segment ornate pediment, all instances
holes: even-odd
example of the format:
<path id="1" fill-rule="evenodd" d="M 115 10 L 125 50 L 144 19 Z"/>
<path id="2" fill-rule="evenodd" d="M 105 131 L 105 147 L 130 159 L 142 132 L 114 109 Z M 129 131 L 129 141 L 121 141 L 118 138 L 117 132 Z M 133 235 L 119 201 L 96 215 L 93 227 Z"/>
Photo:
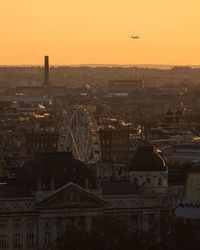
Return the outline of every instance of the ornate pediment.
<path id="1" fill-rule="evenodd" d="M 95 195 L 87 191 L 76 185 L 71 184 L 71 185 L 65 187 L 60 190 L 57 191 L 45 200 L 38 204 L 38 208 L 69 208 L 96 207 L 102 207 L 106 205 L 106 202 L 99 198 Z"/>

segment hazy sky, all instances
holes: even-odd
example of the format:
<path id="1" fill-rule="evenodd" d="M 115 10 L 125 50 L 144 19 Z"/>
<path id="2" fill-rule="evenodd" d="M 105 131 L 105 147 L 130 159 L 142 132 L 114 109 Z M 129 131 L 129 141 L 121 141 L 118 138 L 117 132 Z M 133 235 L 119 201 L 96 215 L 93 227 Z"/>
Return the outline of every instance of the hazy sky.
<path id="1" fill-rule="evenodd" d="M 0 28 L 1 33 L 0 44 L 1 51 L 0 56 L 0 64 L 43 64 L 43 55 L 50 55 L 50 64 L 86 64 L 90 63 L 123 64 L 200 64 L 200 0 L 1 0 L 0 17 Z M 129 39 L 132 34 L 140 35 L 141 39 L 137 40 Z"/>

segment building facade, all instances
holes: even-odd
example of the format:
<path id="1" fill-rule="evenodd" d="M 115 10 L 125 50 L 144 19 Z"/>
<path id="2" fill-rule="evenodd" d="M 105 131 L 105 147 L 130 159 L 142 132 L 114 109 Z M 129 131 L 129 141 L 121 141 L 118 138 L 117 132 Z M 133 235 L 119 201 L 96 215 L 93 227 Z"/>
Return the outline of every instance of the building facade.
<path id="1" fill-rule="evenodd" d="M 161 194 L 146 192 L 137 185 L 126 180 L 120 180 L 100 179 L 93 176 L 84 164 L 74 159 L 71 153 L 58 152 L 56 153 L 47 153 L 41 154 L 24 166 L 19 172 L 17 176 L 16 183 L 0 185 L 0 249 L 27 249 L 36 250 L 51 249 L 56 245 L 56 240 L 64 234 L 68 226 L 72 225 L 85 230 L 91 230 L 95 225 L 96 218 L 107 216 L 114 217 L 128 225 L 129 230 L 140 233 L 147 231 L 160 220 L 173 217 L 173 208 L 170 197 L 167 192 Z"/>

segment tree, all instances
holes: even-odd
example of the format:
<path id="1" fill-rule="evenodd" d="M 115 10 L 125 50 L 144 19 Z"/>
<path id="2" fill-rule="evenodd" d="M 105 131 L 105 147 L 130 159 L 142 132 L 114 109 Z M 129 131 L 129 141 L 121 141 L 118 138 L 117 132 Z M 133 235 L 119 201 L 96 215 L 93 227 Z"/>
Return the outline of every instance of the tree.
<path id="1" fill-rule="evenodd" d="M 136 249 L 140 250 L 139 245 L 140 247 L 139 238 L 137 234 L 129 231 L 127 226 L 123 223 L 119 223 L 115 218 L 111 217 L 102 217 L 96 222 L 91 231 L 88 231 L 82 228 L 78 228 L 75 226 L 67 226 L 64 236 L 57 239 L 56 250 L 102 250 L 131 250 L 135 247 Z"/>
<path id="2" fill-rule="evenodd" d="M 94 224 L 93 222 L 92 230 L 88 231 L 84 228 L 79 228 L 73 225 L 67 226 L 64 236 L 57 239 L 56 246 L 55 250 L 122 250 L 130 250 L 134 249 L 141 250 L 174 250 L 174 240 L 173 221 L 169 218 L 164 220 L 160 220 L 154 221 L 148 231 L 138 233 L 131 231 L 127 224 L 127 220 L 121 220 L 117 217 L 108 215 L 110 216 L 101 216 L 95 219 Z"/>

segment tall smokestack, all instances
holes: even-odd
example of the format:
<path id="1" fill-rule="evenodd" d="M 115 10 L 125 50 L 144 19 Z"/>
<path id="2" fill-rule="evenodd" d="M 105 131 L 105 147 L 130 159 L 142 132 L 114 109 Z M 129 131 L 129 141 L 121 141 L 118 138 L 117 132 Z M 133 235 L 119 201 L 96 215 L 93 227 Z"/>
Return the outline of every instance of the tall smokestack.
<path id="1" fill-rule="evenodd" d="M 44 64 L 45 62 L 44 73 L 44 85 L 49 85 L 49 57 L 47 56 L 45 56 L 45 60 Z"/>

